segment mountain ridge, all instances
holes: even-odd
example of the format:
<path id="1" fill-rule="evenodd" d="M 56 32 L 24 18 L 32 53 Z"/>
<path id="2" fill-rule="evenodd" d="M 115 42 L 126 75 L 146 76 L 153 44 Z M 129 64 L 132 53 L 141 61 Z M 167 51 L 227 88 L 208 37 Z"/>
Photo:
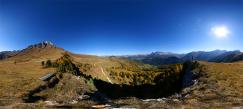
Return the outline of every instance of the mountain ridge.
<path id="1" fill-rule="evenodd" d="M 212 51 L 194 51 L 187 53 L 182 54 L 182 53 L 164 52 L 158 51 L 149 53 L 149 54 L 126 55 L 118 56 L 113 56 L 116 57 L 121 58 L 125 58 L 130 60 L 142 62 L 148 64 L 156 65 L 165 64 L 170 64 L 181 63 L 187 60 L 196 60 L 200 61 L 221 62 L 231 62 L 243 60 L 243 55 L 241 51 L 239 50 L 228 51 L 226 50 L 214 50 Z M 7 59 L 17 59 L 21 58 L 26 59 L 31 58 L 49 58 L 60 57 L 63 53 L 68 52 L 65 49 L 57 47 L 55 44 L 49 41 L 44 41 L 39 43 L 30 45 L 25 48 L 21 50 L 10 51 L 6 51 L 0 52 L 0 60 Z M 110 57 L 112 56 L 107 56 Z"/>
<path id="2" fill-rule="evenodd" d="M 139 55 L 121 56 L 119 57 L 130 59 L 128 60 L 133 60 L 141 62 L 148 64 L 158 65 L 163 64 L 170 64 L 181 63 L 188 60 L 208 61 L 213 62 L 233 62 L 243 60 L 243 54 L 238 56 L 236 55 L 243 53 L 239 50 L 230 51 L 224 50 L 214 50 L 212 51 L 195 51 L 184 54 L 180 54 L 168 52 L 153 52 L 149 54 Z M 225 58 L 231 58 L 229 59 L 223 59 Z M 230 56 L 230 55 L 234 55 L 235 56 Z M 220 58 L 220 59 L 217 58 L 221 57 Z M 235 59 L 230 59 L 233 58 Z"/>
<path id="3" fill-rule="evenodd" d="M 45 41 L 35 44 L 30 45 L 23 49 L 18 51 L 18 53 L 15 53 L 17 54 L 13 56 L 6 59 L 20 61 L 24 61 L 32 59 L 55 59 L 63 55 L 63 53 L 68 52 L 66 51 L 62 48 L 60 48 L 54 45 L 52 42 L 48 41 Z"/>
<path id="4" fill-rule="evenodd" d="M 58 101 L 55 103 L 66 103 L 69 107 L 73 102 L 73 100 L 77 100 L 77 104 L 83 102 L 90 107 L 98 103 L 96 100 L 94 103 L 89 104 L 91 99 L 87 99 L 88 103 L 83 100 L 78 100 L 84 94 L 92 97 L 96 96 L 96 93 L 108 95 L 107 97 L 115 97 L 122 98 L 119 102 L 128 104 L 132 106 L 138 102 L 144 105 L 154 105 L 154 102 L 145 102 L 146 98 L 151 98 L 159 102 L 157 106 L 161 108 L 161 104 L 168 105 L 167 103 L 171 103 L 178 105 L 185 105 L 184 102 L 192 105 L 197 104 L 196 106 L 200 105 L 203 103 L 208 104 L 221 103 L 220 105 L 224 106 L 229 101 L 234 105 L 237 103 L 243 104 L 240 102 L 241 92 L 241 76 L 243 64 L 235 63 L 221 63 L 199 62 L 195 61 L 192 63 L 188 61 L 186 66 L 190 65 L 189 69 L 194 66 L 202 65 L 202 67 L 197 67 L 187 73 L 182 73 L 184 64 L 154 66 L 142 63 L 139 63 L 125 59 L 120 59 L 116 57 L 105 57 L 81 55 L 72 53 L 48 43 L 42 43 L 29 46 L 20 53 L 12 57 L 5 61 L 0 61 L 1 81 L 0 95 L 2 98 L 7 97 L 11 98 L 15 97 L 13 101 L 30 100 L 36 95 L 45 98 L 38 101 L 31 101 L 39 106 L 39 102 L 44 104 L 44 103 L 52 101 Z M 77 71 L 87 76 L 78 76 L 67 72 L 62 75 L 55 76 L 44 85 L 42 81 L 39 78 L 52 72 L 56 72 L 59 67 L 56 68 L 43 66 L 42 62 L 52 61 L 51 62 L 54 66 L 58 59 L 62 64 L 66 61 L 62 61 L 66 54 L 71 57 L 66 59 L 71 63 L 66 65 L 70 65 Z M 166 64 L 175 60 L 179 59 L 172 54 L 155 52 L 148 55 L 148 59 L 155 59 L 153 61 L 165 59 Z M 174 94 L 177 85 L 184 84 L 184 82 L 193 85 L 182 90 L 182 92 Z M 236 52 L 228 52 L 227 56 L 235 53 L 234 57 L 241 56 L 242 53 Z M 170 95 L 164 99 L 156 98 L 159 97 L 164 97 L 163 92 Z M 50 87 L 49 83 L 55 82 L 57 78 L 59 82 Z M 184 81 L 179 81 L 189 77 L 190 82 Z M 222 94 L 226 100 L 222 103 Z M 8 101 L 0 100 L 0 104 Z M 214 101 L 208 102 L 209 98 Z M 230 79 L 224 79 L 224 77 L 229 77 Z M 19 59 L 27 60 L 19 62 L 21 61 Z M 40 89 L 40 92 L 34 92 Z M 111 99 L 111 102 L 117 102 Z M 130 98 L 129 96 L 138 98 Z M 11 104 L 14 102 L 10 102 L 9 105 Z"/>

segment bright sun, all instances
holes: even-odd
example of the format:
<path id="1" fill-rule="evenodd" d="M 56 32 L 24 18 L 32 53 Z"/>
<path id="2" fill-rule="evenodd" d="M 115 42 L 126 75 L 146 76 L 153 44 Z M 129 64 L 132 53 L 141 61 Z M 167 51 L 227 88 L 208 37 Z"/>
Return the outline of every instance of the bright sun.
<path id="1" fill-rule="evenodd" d="M 221 38 L 227 37 L 230 33 L 229 29 L 225 26 L 216 26 L 212 28 L 211 29 L 212 32 L 216 37 Z"/>

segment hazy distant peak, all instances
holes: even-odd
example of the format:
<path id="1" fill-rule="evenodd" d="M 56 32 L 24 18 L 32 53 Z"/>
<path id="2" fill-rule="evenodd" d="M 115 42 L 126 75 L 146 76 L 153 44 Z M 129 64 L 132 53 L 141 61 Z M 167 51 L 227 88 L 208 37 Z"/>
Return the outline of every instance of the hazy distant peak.
<path id="1" fill-rule="evenodd" d="M 151 55 L 168 55 L 173 54 L 175 53 L 167 52 L 162 52 L 156 51 L 158 52 L 152 52 Z"/>
<path id="2" fill-rule="evenodd" d="M 15 50 L 13 51 L 4 51 L 0 52 L 0 60 L 8 58 L 13 56 L 19 53 L 20 52 Z"/>

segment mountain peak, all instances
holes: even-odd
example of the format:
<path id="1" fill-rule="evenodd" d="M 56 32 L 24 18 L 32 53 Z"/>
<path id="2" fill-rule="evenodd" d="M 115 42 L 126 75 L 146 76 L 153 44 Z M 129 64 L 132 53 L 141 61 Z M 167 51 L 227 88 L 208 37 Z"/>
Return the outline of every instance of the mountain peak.
<path id="1" fill-rule="evenodd" d="M 47 45 L 51 45 L 54 46 L 54 44 L 50 41 L 43 41 L 42 43 Z"/>
<path id="2" fill-rule="evenodd" d="M 56 46 L 50 41 L 43 41 L 43 42 L 35 44 L 28 46 L 29 49 L 36 48 L 51 48 Z"/>

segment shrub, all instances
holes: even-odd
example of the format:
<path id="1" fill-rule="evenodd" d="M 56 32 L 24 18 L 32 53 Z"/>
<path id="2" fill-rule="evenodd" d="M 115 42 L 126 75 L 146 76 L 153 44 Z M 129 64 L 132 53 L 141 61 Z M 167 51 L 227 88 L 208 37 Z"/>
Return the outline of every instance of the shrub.
<path id="1" fill-rule="evenodd" d="M 51 60 L 47 60 L 46 63 L 46 67 L 52 67 L 52 63 Z"/>
<path id="2" fill-rule="evenodd" d="M 64 56 L 60 57 L 62 58 L 57 59 L 53 66 L 57 67 L 57 71 L 63 73 L 71 73 L 75 75 L 79 75 L 79 69 L 80 68 L 76 67 L 76 65 L 72 63 L 70 56 L 68 54 L 64 54 Z"/>
<path id="3" fill-rule="evenodd" d="M 55 62 L 51 62 L 51 60 L 47 60 L 46 62 L 44 61 L 40 62 L 42 63 L 42 66 L 48 67 L 52 67 L 56 68 L 57 72 L 66 73 L 71 73 L 75 75 L 79 75 L 80 73 L 79 69 L 76 65 L 72 63 L 71 57 L 67 54 L 64 54 L 62 57 L 58 58 Z"/>
<path id="4" fill-rule="evenodd" d="M 45 66 L 45 61 L 43 61 L 41 62 L 42 66 Z"/>

